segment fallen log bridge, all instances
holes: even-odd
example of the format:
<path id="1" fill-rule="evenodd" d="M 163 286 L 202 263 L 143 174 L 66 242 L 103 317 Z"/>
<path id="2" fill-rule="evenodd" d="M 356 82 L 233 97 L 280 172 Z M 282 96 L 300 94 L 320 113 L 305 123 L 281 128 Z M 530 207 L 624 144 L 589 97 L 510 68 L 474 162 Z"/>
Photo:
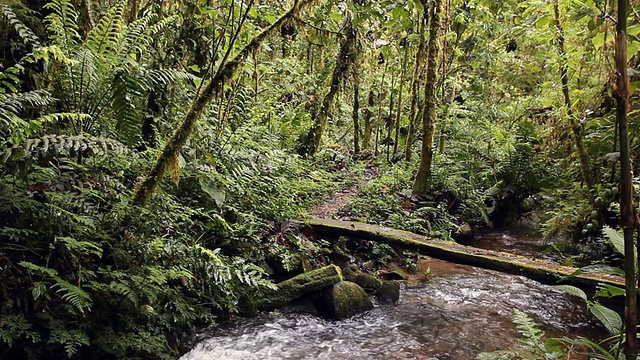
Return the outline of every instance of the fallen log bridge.
<path id="1" fill-rule="evenodd" d="M 315 234 L 333 237 L 344 236 L 380 242 L 392 245 L 398 245 L 408 249 L 418 251 L 422 254 L 435 258 L 456 263 L 480 267 L 517 275 L 521 275 L 546 284 L 564 284 L 593 289 L 602 284 L 624 287 L 624 278 L 608 274 L 594 273 L 582 273 L 576 274 L 577 268 L 561 265 L 538 259 L 533 259 L 508 253 L 481 249 L 463 245 L 457 243 L 431 239 L 414 233 L 373 225 L 361 223 L 327 219 L 313 218 L 304 220 L 303 225 L 312 228 Z"/>

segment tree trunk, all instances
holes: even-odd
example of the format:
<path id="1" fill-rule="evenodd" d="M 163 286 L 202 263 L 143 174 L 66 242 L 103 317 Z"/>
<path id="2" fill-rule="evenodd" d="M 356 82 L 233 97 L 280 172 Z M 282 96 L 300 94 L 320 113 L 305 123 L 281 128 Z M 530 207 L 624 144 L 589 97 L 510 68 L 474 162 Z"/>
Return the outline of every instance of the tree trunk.
<path id="1" fill-rule="evenodd" d="M 431 183 L 431 168 L 433 156 L 433 149 L 435 130 L 436 104 L 436 76 L 438 57 L 440 47 L 438 39 L 441 26 L 442 12 L 442 0 L 434 0 L 432 9 L 430 9 L 430 19 L 429 40 L 427 56 L 427 69 L 425 89 L 425 105 L 422 128 L 423 135 L 422 144 L 422 150 L 419 168 L 413 185 L 412 196 L 424 196 Z"/>
<path id="2" fill-rule="evenodd" d="M 405 161 L 410 161 L 412 154 L 412 147 L 415 137 L 418 122 L 418 108 L 419 98 L 420 80 L 423 69 L 423 61 L 425 48 L 426 46 L 425 36 L 424 34 L 427 11 L 426 8 L 424 13 L 420 15 L 420 19 L 419 34 L 420 38 L 413 73 L 411 89 L 411 99 L 409 119 L 409 127 L 406 140 L 405 157 Z"/>
<path id="3" fill-rule="evenodd" d="M 594 186 L 594 181 L 591 173 L 588 155 L 583 143 L 583 127 L 573 114 L 568 84 L 568 62 L 564 45 L 564 33 L 560 21 L 559 9 L 558 4 L 558 0 L 554 0 L 553 4 L 555 20 L 555 25 L 557 33 L 557 41 L 560 58 L 560 74 L 562 91 L 564 99 L 564 103 L 566 108 L 578 154 L 583 180 L 590 191 Z"/>
<path id="4" fill-rule="evenodd" d="M 406 42 L 404 46 L 404 51 L 402 63 L 401 67 L 402 67 L 400 78 L 399 92 L 398 97 L 397 103 L 397 107 L 394 133 L 395 131 L 393 150 L 393 156 L 394 158 L 398 151 L 399 142 L 400 122 L 401 118 L 402 108 L 403 93 L 405 81 L 407 63 L 408 55 L 408 50 Z"/>
<path id="5" fill-rule="evenodd" d="M 360 146 L 359 141 L 360 143 L 359 135 L 360 131 L 359 118 L 359 77 L 360 76 L 356 75 L 354 81 L 355 79 L 354 90 L 353 116 L 354 132 L 354 153 L 355 155 L 359 154 L 360 150 Z"/>
<path id="6" fill-rule="evenodd" d="M 374 96 L 373 91 L 370 90 L 368 97 L 367 107 L 363 111 L 364 129 L 363 134 L 362 149 L 369 149 L 372 136 L 372 132 L 373 130 L 372 126 L 371 119 L 373 115 L 371 108 L 374 104 Z"/>
<path id="7" fill-rule="evenodd" d="M 196 123 L 215 96 L 243 63 L 249 54 L 258 49 L 265 39 L 278 31 L 283 22 L 298 15 L 302 8 L 314 2 L 313 0 L 300 0 L 295 2 L 291 9 L 281 16 L 278 20 L 255 36 L 234 58 L 221 64 L 214 76 L 206 86 L 197 96 L 185 117 L 165 146 L 156 163 L 141 182 L 137 184 L 132 203 L 136 206 L 144 206 L 151 197 L 169 165 L 172 165 L 172 172 L 177 172 L 177 156 L 189 138 Z"/>
<path id="8" fill-rule="evenodd" d="M 302 157 L 314 156 L 319 148 L 324 131 L 326 127 L 329 114 L 339 89 L 347 74 L 355 62 L 358 50 L 357 45 L 356 31 L 350 19 L 349 22 L 345 28 L 344 33 L 344 37 L 341 43 L 340 50 L 332 76 L 329 92 L 325 95 L 319 112 L 316 117 L 315 123 L 300 145 L 298 152 Z"/>
<path id="9" fill-rule="evenodd" d="M 637 338 L 637 321 L 636 274 L 634 234 L 635 222 L 633 207 L 632 171 L 630 161 L 627 112 L 629 107 L 629 80 L 627 72 L 627 0 L 618 0 L 618 17 L 615 56 L 617 78 L 616 83 L 617 90 L 615 94 L 617 105 L 616 119 L 619 125 L 620 155 L 621 168 L 620 199 L 621 224 L 624 235 L 625 261 L 625 339 L 624 352 L 627 360 L 635 359 L 638 353 Z"/>

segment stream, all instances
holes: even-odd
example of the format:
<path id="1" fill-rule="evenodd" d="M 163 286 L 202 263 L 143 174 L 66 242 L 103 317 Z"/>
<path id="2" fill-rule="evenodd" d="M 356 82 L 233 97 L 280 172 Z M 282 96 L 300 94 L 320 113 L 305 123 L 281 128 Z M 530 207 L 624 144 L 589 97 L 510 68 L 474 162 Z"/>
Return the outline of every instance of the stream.
<path id="1" fill-rule="evenodd" d="M 472 359 L 482 352 L 517 347 L 519 336 L 511 319 L 513 308 L 522 310 L 536 321 L 547 336 L 582 336 L 597 340 L 606 337 L 605 330 L 593 320 L 583 302 L 565 293 L 523 277 L 426 258 L 419 262 L 422 274 L 411 278 L 401 291 L 400 301 L 395 305 L 377 304 L 373 310 L 344 321 L 325 320 L 300 307 L 289 308 L 248 319 L 241 319 L 205 332 L 201 336 L 201 341 L 181 360 L 228 359 L 466 359 Z M 536 237 L 524 238 L 517 232 L 503 233 L 508 241 L 537 243 Z M 479 243 L 492 241 L 480 238 Z M 496 233 L 488 237 L 501 238 Z"/>

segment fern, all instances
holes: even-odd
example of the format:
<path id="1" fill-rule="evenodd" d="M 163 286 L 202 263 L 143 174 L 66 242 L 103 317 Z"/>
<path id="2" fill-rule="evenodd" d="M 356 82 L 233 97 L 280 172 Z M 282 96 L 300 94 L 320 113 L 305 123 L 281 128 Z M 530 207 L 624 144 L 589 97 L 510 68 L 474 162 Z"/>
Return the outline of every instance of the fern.
<path id="1" fill-rule="evenodd" d="M 13 27 L 16 32 L 23 40 L 25 45 L 31 46 L 33 48 L 40 47 L 40 41 L 36 34 L 20 20 L 8 5 L 0 4 L 0 13 Z"/>
<path id="2" fill-rule="evenodd" d="M 81 313 L 83 313 L 91 308 L 92 302 L 90 295 L 79 287 L 71 284 L 67 281 L 59 277 L 56 270 L 34 264 L 30 262 L 22 261 L 19 264 L 31 272 L 39 274 L 50 280 L 53 280 L 53 284 L 49 287 L 52 289 L 58 289 L 55 293 L 60 294 L 61 298 L 72 305 Z"/>
<path id="3" fill-rule="evenodd" d="M 82 346 L 90 346 L 90 341 L 89 337 L 82 329 L 66 329 L 62 327 L 53 327 L 51 334 L 48 340 L 49 344 L 60 344 L 64 347 L 67 357 L 70 358 L 74 357 L 78 352 L 78 348 Z"/>
<path id="4" fill-rule="evenodd" d="M 50 34 L 49 38 L 54 44 L 62 46 L 65 49 L 73 49 L 81 40 L 78 30 L 77 20 L 78 14 L 70 1 L 66 0 L 52 0 L 43 7 L 52 11 L 52 13 L 46 16 L 45 21 L 48 30 Z"/>
<path id="5" fill-rule="evenodd" d="M 96 54 L 102 57 L 113 57 L 117 52 L 120 41 L 120 35 L 122 31 L 126 1 L 119 1 L 116 5 L 111 8 L 100 20 L 87 36 L 86 46 Z"/>

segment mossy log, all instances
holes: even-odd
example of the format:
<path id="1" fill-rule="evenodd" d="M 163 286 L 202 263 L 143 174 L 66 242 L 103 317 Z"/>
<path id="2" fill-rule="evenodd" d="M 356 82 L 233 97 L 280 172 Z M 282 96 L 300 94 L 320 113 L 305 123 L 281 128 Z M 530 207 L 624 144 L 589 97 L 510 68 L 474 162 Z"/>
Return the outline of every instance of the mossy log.
<path id="1" fill-rule="evenodd" d="M 286 304 L 311 292 L 318 291 L 331 286 L 343 280 L 342 274 L 340 268 L 334 265 L 330 265 L 325 267 L 307 272 L 296 276 L 290 279 L 281 282 L 276 285 L 277 289 L 273 290 L 266 294 L 257 302 L 256 306 L 258 309 L 271 310 Z"/>
<path id="2" fill-rule="evenodd" d="M 453 242 L 434 240 L 427 237 L 404 231 L 368 224 L 327 219 L 312 218 L 305 221 L 305 225 L 309 226 L 318 234 L 332 236 L 344 236 L 363 239 L 402 246 L 412 250 L 417 250 L 428 256 L 456 263 L 480 267 L 517 275 L 521 275 L 546 284 L 566 284 L 593 289 L 599 284 L 605 284 L 624 287 L 624 279 L 618 276 L 596 273 L 584 273 L 572 276 L 578 269 L 541 260 L 528 258 L 508 253 L 481 249 L 466 246 Z"/>

